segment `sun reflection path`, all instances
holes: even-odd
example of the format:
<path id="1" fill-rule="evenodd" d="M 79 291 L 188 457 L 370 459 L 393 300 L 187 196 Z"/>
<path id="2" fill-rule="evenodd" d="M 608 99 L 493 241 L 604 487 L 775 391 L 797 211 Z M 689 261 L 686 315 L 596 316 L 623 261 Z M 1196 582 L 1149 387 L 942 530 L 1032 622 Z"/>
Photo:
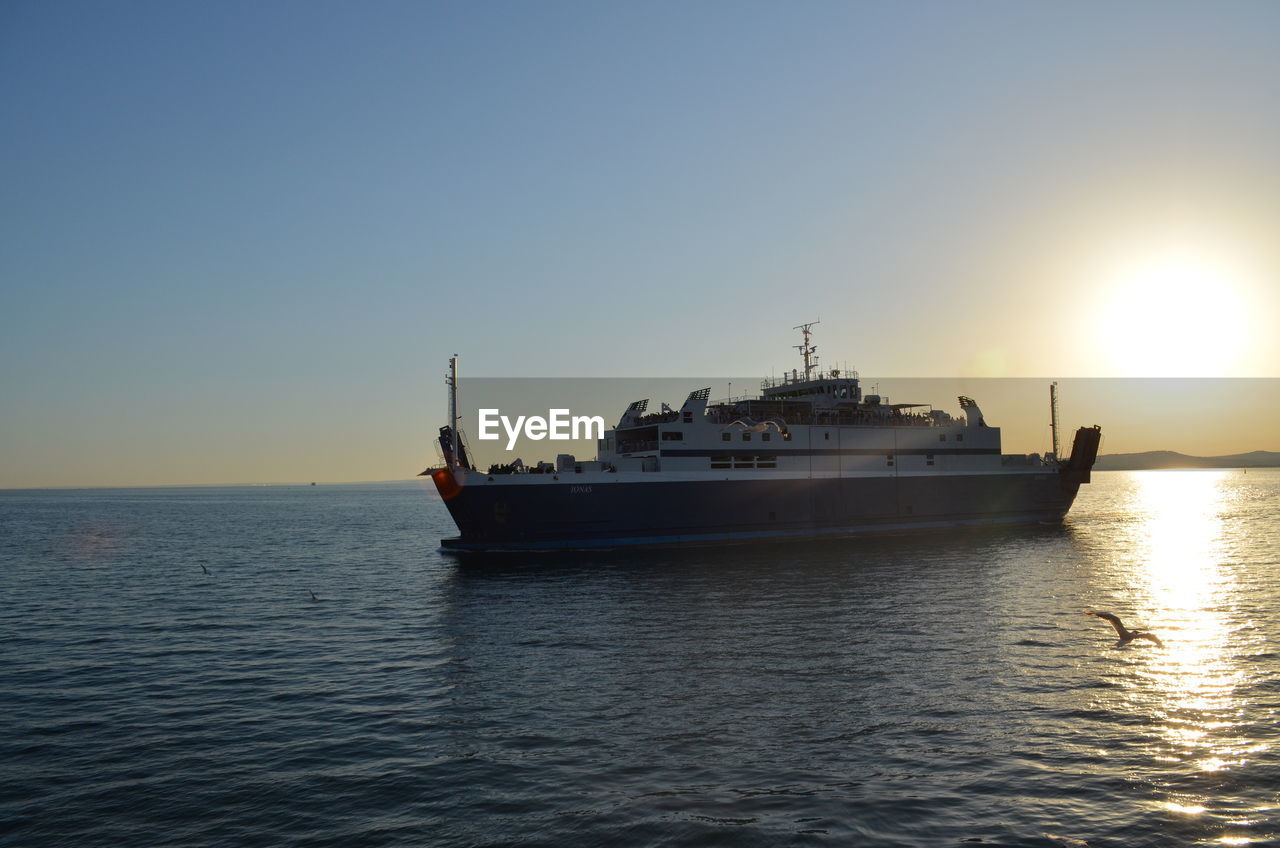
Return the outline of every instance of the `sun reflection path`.
<path id="1" fill-rule="evenodd" d="M 1149 753 L 1151 759 L 1168 765 L 1182 763 L 1199 773 L 1225 772 L 1242 766 L 1267 749 L 1241 727 L 1246 706 L 1237 692 L 1247 680 L 1239 659 L 1250 651 L 1241 641 L 1259 639 L 1237 613 L 1240 593 L 1229 560 L 1230 541 L 1226 518 L 1231 509 L 1232 487 L 1226 485 L 1228 472 L 1166 471 L 1139 475 L 1130 508 L 1138 523 L 1134 529 L 1134 561 L 1127 563 L 1131 597 L 1143 604 L 1131 625 L 1153 630 L 1165 641 L 1165 650 L 1144 651 L 1138 673 L 1149 684 L 1131 689 L 1132 706 L 1157 720 L 1161 738 Z M 1213 808 L 1213 797 L 1178 791 L 1175 798 L 1162 803 L 1168 811 L 1195 817 Z"/>

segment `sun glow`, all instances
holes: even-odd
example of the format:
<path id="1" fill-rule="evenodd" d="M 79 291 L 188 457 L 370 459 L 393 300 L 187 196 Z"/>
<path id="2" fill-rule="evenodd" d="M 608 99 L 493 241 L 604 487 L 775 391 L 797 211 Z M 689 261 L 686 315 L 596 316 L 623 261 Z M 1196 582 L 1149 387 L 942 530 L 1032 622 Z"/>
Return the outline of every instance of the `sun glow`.
<path id="1" fill-rule="evenodd" d="M 1105 286 L 1103 313 L 1097 325 L 1099 348 L 1116 374 L 1134 377 L 1195 377 L 1230 376 L 1239 365 L 1251 338 L 1251 319 L 1238 276 L 1224 263 L 1190 253 L 1167 253 L 1157 258 L 1128 266 L 1115 273 Z"/>

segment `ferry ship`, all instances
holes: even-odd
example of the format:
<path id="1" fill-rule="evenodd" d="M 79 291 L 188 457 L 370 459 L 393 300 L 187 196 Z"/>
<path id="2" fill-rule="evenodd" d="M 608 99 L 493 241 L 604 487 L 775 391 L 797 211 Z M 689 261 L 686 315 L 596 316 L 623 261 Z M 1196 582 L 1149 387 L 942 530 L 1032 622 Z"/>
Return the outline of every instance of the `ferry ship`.
<path id="1" fill-rule="evenodd" d="M 459 536 L 441 540 L 442 549 L 458 551 L 516 551 L 743 542 L 753 540 L 844 536 L 950 527 L 1062 521 L 1082 484 L 1088 483 L 1101 438 L 1099 426 L 1078 428 L 1069 459 L 1059 460 L 1056 384 L 1050 386 L 1053 451 L 1040 456 L 1002 454 L 1000 428 L 987 423 L 976 400 L 960 396 L 958 417 L 924 403 L 891 403 L 876 394 L 863 394 L 857 373 L 818 369 L 811 323 L 801 325 L 803 368 L 763 382 L 758 396 L 711 403 L 709 387 L 691 391 L 680 408 L 649 413 L 647 399 L 632 402 L 598 442 L 596 459 L 584 461 L 563 453 L 555 461 L 526 465 L 520 459 L 481 470 L 472 464 L 459 427 L 457 356 L 449 360 L 449 424 L 439 429 L 440 464 L 419 474 L 431 478 L 459 530 Z"/>

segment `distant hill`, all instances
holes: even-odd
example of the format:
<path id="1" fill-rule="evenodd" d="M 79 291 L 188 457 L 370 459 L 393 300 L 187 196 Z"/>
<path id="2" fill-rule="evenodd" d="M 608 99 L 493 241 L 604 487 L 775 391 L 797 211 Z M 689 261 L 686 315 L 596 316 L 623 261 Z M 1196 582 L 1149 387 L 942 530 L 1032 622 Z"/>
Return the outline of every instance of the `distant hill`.
<path id="1" fill-rule="evenodd" d="M 1195 468 L 1225 468 L 1280 467 L 1280 452 L 1260 451 L 1225 456 L 1205 457 L 1190 456 L 1170 451 L 1151 451 L 1138 453 L 1099 455 L 1094 470 L 1133 470 Z"/>

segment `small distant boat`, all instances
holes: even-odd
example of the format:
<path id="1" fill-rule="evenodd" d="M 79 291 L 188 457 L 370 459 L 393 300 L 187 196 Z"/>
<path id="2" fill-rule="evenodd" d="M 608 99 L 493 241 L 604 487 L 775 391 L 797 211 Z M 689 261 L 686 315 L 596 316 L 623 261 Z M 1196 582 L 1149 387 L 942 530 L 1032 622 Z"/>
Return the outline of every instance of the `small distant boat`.
<path id="1" fill-rule="evenodd" d="M 631 402 L 613 430 L 604 431 L 595 460 L 580 461 L 568 454 L 529 466 L 519 459 L 481 471 L 472 464 L 457 424 L 457 356 L 451 358 L 448 378 L 450 423 L 438 431 L 444 465 L 421 472 L 433 480 L 461 535 L 440 541 L 444 549 L 462 551 L 535 550 L 728 542 L 776 538 L 823 537 L 958 526 L 1061 522 L 1082 484 L 1089 482 L 1102 434 L 1098 426 L 1078 428 L 1069 461 L 1058 459 L 1057 384 L 1051 387 L 1052 454 L 1002 455 L 1000 428 L 988 425 L 976 400 L 961 396 L 958 417 L 924 403 L 891 403 L 877 394 L 863 395 L 856 372 L 818 371 L 810 324 L 801 325 L 804 368 L 762 383 L 759 396 L 711 402 L 709 387 L 691 392 L 681 407 L 646 415 L 648 399 Z"/>

